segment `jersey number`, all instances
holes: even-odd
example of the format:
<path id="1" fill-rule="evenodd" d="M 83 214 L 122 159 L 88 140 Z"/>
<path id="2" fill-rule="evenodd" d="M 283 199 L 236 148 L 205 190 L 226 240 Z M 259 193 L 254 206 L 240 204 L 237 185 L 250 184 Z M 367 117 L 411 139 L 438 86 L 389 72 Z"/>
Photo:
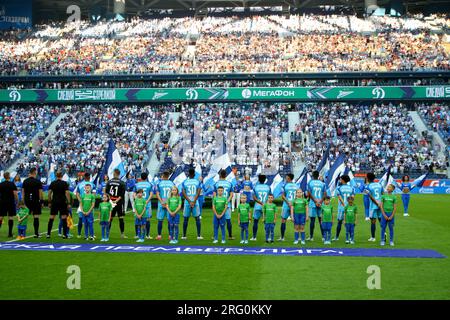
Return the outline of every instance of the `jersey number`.
<path id="1" fill-rule="evenodd" d="M 110 195 L 116 197 L 118 196 L 118 187 L 116 186 L 111 186 L 109 192 Z"/>

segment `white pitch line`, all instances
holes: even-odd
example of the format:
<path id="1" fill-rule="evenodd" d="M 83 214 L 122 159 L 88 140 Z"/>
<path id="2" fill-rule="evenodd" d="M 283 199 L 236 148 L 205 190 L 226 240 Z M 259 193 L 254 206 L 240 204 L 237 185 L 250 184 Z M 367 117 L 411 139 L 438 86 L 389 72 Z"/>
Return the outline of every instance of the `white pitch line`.
<path id="1" fill-rule="evenodd" d="M 26 237 L 24 238 L 26 239 L 15 239 L 8 241 L 6 241 L 6 243 L 10 243 L 23 240 L 31 238 L 34 238 L 34 234 Z M 45 235 L 48 233 L 46 232 L 42 232 L 38 235 Z M 58 228 L 51 230 L 51 232 L 58 231 Z M 94 219 L 94 222 L 100 220 L 98 219 Z"/>

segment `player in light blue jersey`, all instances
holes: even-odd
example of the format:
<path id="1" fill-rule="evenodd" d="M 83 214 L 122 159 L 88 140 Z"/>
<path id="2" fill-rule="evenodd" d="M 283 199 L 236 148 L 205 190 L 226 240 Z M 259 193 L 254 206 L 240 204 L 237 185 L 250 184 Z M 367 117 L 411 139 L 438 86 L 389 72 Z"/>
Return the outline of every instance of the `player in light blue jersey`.
<path id="1" fill-rule="evenodd" d="M 214 191 L 213 196 L 215 197 L 217 193 L 217 188 L 222 187 L 223 187 L 223 196 L 227 198 L 228 200 L 228 207 L 226 211 L 225 216 L 229 237 L 230 241 L 235 239 L 232 235 L 231 211 L 231 202 L 233 195 L 233 184 L 230 182 L 226 180 L 227 174 L 225 170 L 221 170 L 219 173 L 220 178 L 219 179 L 214 186 Z"/>
<path id="2" fill-rule="evenodd" d="M 296 192 L 299 188 L 293 181 L 294 175 L 290 173 L 285 176 L 285 183 L 283 187 L 282 194 L 283 204 L 282 208 L 281 221 L 281 235 L 278 241 L 285 241 L 284 237 L 286 228 L 286 220 L 291 216 L 292 204 L 295 198 Z"/>
<path id="3" fill-rule="evenodd" d="M 402 178 L 402 183 L 400 186 L 400 188 L 402 192 L 402 196 L 401 196 L 404 209 L 404 216 L 409 216 L 408 210 L 409 206 L 410 198 L 410 192 L 413 187 L 411 183 L 410 184 L 410 179 L 408 175 L 404 175 Z"/>
<path id="4" fill-rule="evenodd" d="M 256 241 L 257 239 L 258 223 L 262 215 L 262 210 L 263 206 L 267 201 L 268 197 L 271 192 L 270 186 L 265 184 L 266 180 L 266 175 L 259 175 L 258 182 L 255 186 L 253 190 L 253 198 L 255 202 L 253 214 L 253 236 L 249 241 Z"/>
<path id="5" fill-rule="evenodd" d="M 94 188 L 93 184 L 94 183 L 90 182 L 90 173 L 86 172 L 84 175 L 84 180 L 79 183 L 76 188 L 75 191 L 76 198 L 78 199 L 79 205 L 77 211 L 79 219 L 78 222 L 78 234 L 77 238 L 81 238 L 81 234 L 83 225 L 83 213 L 81 207 L 81 198 L 84 196 L 85 192 L 85 187 L 86 185 L 90 185 L 92 191 Z"/>
<path id="6" fill-rule="evenodd" d="M 164 218 L 168 218 L 168 212 L 167 207 L 168 209 L 167 199 L 169 198 L 172 188 L 176 185 L 171 181 L 169 179 L 169 172 L 165 171 L 164 170 L 161 180 L 159 180 L 155 188 L 156 193 L 159 203 L 158 202 L 157 218 L 158 222 L 157 229 L 158 231 L 157 240 L 161 240 L 161 236 L 163 225 Z"/>
<path id="7" fill-rule="evenodd" d="M 310 228 L 310 237 L 305 240 L 313 241 L 314 230 L 315 226 L 315 220 L 317 216 L 321 232 L 323 239 L 324 235 L 322 225 L 321 206 L 323 201 L 327 195 L 326 190 L 326 186 L 324 182 L 319 179 L 319 173 L 317 170 L 312 172 L 312 180 L 308 183 L 307 188 L 307 195 L 309 199 L 309 206 Z"/>
<path id="8" fill-rule="evenodd" d="M 191 215 L 195 218 L 196 222 L 197 232 L 197 240 L 202 240 L 201 233 L 201 229 L 200 210 L 198 200 L 202 187 L 202 183 L 197 179 L 195 179 L 195 169 L 190 167 L 188 174 L 189 178 L 185 180 L 182 184 L 182 193 L 184 200 L 185 198 L 183 217 L 184 217 L 183 226 L 183 233 L 182 240 L 187 240 L 186 234 L 188 226 L 189 219 Z"/>
<path id="9" fill-rule="evenodd" d="M 338 214 L 337 218 L 338 222 L 336 231 L 336 235 L 333 241 L 339 240 L 340 233 L 344 219 L 344 209 L 348 202 L 348 198 L 355 195 L 355 191 L 353 187 L 349 185 L 350 177 L 347 175 L 343 175 L 340 179 L 341 185 L 337 188 L 336 192 L 338 199 Z"/>
<path id="10" fill-rule="evenodd" d="M 137 192 L 140 188 L 143 192 L 143 196 L 142 198 L 146 200 L 146 214 L 145 216 L 147 217 L 145 229 L 146 233 L 146 239 L 153 239 L 150 235 L 150 218 L 152 218 L 151 201 L 151 200 L 153 196 L 154 187 L 152 183 L 148 181 L 148 173 L 144 172 L 142 173 L 141 174 L 141 179 L 134 185 L 134 189 L 133 192 Z M 136 239 L 138 236 L 138 227 L 136 226 L 135 225 L 136 229 Z"/>
<path id="11" fill-rule="evenodd" d="M 381 207 L 381 198 L 383 193 L 383 189 L 382 185 L 378 182 L 374 182 L 375 176 L 373 172 L 369 172 L 367 175 L 368 184 L 366 193 L 368 194 L 371 201 L 369 208 L 369 217 L 371 221 L 371 238 L 368 239 L 368 241 L 375 242 L 376 224 L 377 219 L 381 221 L 381 214 L 382 216 Z"/>
<path id="12" fill-rule="evenodd" d="M 242 182 L 242 193 L 246 195 L 247 197 L 247 203 L 250 203 L 252 199 L 252 194 L 253 184 L 250 179 L 250 176 L 246 174 L 244 177 L 244 179 Z"/>

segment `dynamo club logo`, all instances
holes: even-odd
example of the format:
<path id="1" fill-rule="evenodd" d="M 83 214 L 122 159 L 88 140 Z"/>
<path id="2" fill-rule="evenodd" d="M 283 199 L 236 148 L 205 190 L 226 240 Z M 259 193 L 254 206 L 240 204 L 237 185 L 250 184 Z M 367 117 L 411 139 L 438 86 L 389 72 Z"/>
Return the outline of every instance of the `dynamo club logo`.
<path id="1" fill-rule="evenodd" d="M 384 99 L 385 95 L 385 93 L 384 89 L 380 87 L 377 87 L 372 90 L 372 95 L 373 95 L 375 99 Z"/>
<path id="2" fill-rule="evenodd" d="M 252 93 L 250 89 L 244 89 L 241 94 L 243 95 L 241 96 L 245 99 L 247 99 L 251 97 L 252 95 Z"/>
<path id="3" fill-rule="evenodd" d="M 191 88 L 186 91 L 186 95 L 188 100 L 196 100 L 198 99 L 198 95 L 199 95 L 197 90 Z"/>
<path id="4" fill-rule="evenodd" d="M 21 101 L 21 95 L 19 91 L 15 90 L 9 92 L 9 97 L 11 102 L 16 102 Z"/>

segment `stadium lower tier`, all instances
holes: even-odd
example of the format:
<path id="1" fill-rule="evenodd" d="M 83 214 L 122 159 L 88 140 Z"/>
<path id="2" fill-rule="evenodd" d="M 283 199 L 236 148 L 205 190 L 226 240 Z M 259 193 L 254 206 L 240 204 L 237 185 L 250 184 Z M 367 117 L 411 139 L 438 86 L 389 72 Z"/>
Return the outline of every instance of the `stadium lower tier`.
<path id="1" fill-rule="evenodd" d="M 105 165 L 109 142 L 114 142 L 126 170 L 138 177 L 142 171 L 149 171 L 153 177 L 164 171 L 172 171 L 183 165 L 200 164 L 204 176 L 208 173 L 214 161 L 219 155 L 227 154 L 231 165 L 237 167 L 240 173 L 252 176 L 270 169 L 272 173 L 300 172 L 303 167 L 314 170 L 328 150 L 330 164 L 344 153 L 346 165 L 356 174 L 372 171 L 380 175 L 391 165 L 393 175 L 409 174 L 415 176 L 428 172 L 445 176 L 448 165 L 448 140 L 445 135 L 449 125 L 449 109 L 446 103 L 417 103 L 413 105 L 398 103 L 229 103 L 199 103 L 172 105 L 87 105 L 53 106 L 30 105 L 25 107 L 11 106 L 0 107 L 0 135 L 6 143 L 0 145 L 0 169 L 18 173 L 22 177 L 26 176 L 30 168 L 37 168 L 40 178 L 47 178 L 50 171 L 61 170 L 73 179 L 81 172 L 89 172 L 93 176 L 99 174 Z M 435 129 L 442 137 L 443 145 L 430 136 Z M 422 132 L 421 127 L 428 128 L 428 133 Z"/>

